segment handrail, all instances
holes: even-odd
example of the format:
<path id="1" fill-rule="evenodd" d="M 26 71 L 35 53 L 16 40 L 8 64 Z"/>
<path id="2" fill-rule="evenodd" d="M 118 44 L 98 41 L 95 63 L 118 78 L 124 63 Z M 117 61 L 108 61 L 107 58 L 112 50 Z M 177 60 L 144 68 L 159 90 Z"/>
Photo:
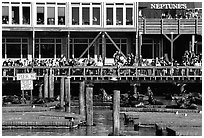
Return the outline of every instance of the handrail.
<path id="1" fill-rule="evenodd" d="M 34 67 L 29 66 L 27 67 L 7 67 L 3 66 L 2 69 L 2 77 L 15 77 L 19 73 L 28 73 L 35 72 L 37 75 L 37 77 L 42 77 L 46 74 L 50 74 L 53 73 L 55 77 L 60 76 L 81 77 L 110 77 L 114 76 L 121 77 L 169 77 L 197 77 L 201 78 L 202 76 L 202 67 L 200 66 L 162 66 L 158 67 L 154 66 L 135 66 L 137 67 L 131 66 L 123 66 L 119 68 L 116 66 L 104 66 L 100 67 L 94 66 L 76 66 L 50 67 L 42 67 L 44 66 L 38 67 L 34 66 Z M 48 70 L 52 69 L 53 71 L 51 72 Z"/>

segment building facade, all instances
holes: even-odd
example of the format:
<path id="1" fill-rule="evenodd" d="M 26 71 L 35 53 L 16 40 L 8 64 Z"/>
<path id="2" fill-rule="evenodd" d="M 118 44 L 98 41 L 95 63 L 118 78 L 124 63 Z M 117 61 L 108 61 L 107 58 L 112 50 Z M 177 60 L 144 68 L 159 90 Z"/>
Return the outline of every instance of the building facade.
<path id="1" fill-rule="evenodd" d="M 96 59 L 102 57 L 104 60 L 113 58 L 115 51 L 120 50 L 125 56 L 130 53 L 138 56 L 141 55 L 145 58 L 150 59 L 164 56 L 164 53 L 168 55 L 169 59 L 173 58 L 180 61 L 185 50 L 192 50 L 196 53 L 201 53 L 201 38 L 202 12 L 201 3 L 191 2 L 184 2 L 176 3 L 168 2 L 164 3 L 148 2 L 140 2 L 128 1 L 124 2 L 120 1 L 114 2 L 104 0 L 98 1 L 43 1 L 8 1 L 4 0 L 2 3 L 2 58 L 5 59 L 27 59 L 37 58 L 41 59 L 50 58 L 59 58 L 63 56 L 67 58 L 86 58 L 91 57 Z M 170 35 L 174 36 L 172 38 L 178 37 L 174 42 Z M 169 13 L 171 15 L 171 19 L 166 17 Z M 191 11 L 193 15 L 187 13 Z"/>

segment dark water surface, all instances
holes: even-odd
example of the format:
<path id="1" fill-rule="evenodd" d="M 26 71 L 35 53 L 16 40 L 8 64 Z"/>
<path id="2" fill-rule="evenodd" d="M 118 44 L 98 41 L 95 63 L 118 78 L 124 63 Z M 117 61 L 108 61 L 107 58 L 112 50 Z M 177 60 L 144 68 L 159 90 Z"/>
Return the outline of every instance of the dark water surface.
<path id="1" fill-rule="evenodd" d="M 84 126 L 80 126 L 79 128 L 71 129 L 8 129 L 2 130 L 2 135 L 5 136 L 108 136 L 108 134 L 112 133 L 112 111 L 107 109 L 104 109 L 100 110 L 94 110 L 94 123 L 95 125 L 90 127 Z M 121 130 L 123 133 L 123 135 L 134 136 L 134 135 L 145 136 L 154 136 L 155 134 L 155 128 L 140 128 L 139 131 L 134 131 L 134 130 L 133 126 L 124 126 L 123 121 L 121 121 Z"/>

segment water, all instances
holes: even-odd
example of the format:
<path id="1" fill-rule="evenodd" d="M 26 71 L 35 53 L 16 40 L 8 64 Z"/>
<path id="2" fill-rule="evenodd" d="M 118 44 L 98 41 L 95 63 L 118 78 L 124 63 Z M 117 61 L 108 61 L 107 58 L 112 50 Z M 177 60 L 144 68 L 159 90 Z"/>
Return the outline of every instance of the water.
<path id="1" fill-rule="evenodd" d="M 90 127 L 84 126 L 80 126 L 79 128 L 71 129 L 8 129 L 2 130 L 2 135 L 5 136 L 108 136 L 108 134 L 112 133 L 112 111 L 107 109 L 103 110 L 94 110 L 94 126 L 88 126 Z M 131 136 L 131 135 L 148 136 L 154 136 L 155 134 L 155 128 L 140 128 L 139 131 L 134 131 L 134 130 L 133 126 L 125 126 L 123 125 L 123 121 L 121 121 L 121 130 L 125 132 L 123 134 Z"/>

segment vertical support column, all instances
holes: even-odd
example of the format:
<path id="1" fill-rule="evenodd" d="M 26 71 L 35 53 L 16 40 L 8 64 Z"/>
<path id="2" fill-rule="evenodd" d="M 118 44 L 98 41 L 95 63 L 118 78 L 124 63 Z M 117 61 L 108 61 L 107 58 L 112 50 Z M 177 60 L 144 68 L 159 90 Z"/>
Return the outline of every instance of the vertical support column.
<path id="1" fill-rule="evenodd" d="M 119 136 L 120 130 L 120 90 L 114 90 L 113 93 L 114 93 L 113 100 L 113 135 L 115 136 Z"/>
<path id="2" fill-rule="evenodd" d="M 193 33 L 192 37 L 192 41 L 191 50 L 193 53 L 194 51 L 195 47 L 194 49 L 195 43 L 195 35 Z"/>
<path id="3" fill-rule="evenodd" d="M 136 36 L 135 49 L 135 55 L 137 59 L 139 56 L 138 45 L 139 31 L 138 27 L 139 25 L 138 26 L 139 14 L 138 16 L 139 11 L 138 6 L 139 8 L 138 3 L 137 1 L 135 7 L 136 12 L 135 10 L 136 16 L 135 14 L 136 23 L 135 21 L 136 31 Z"/>
<path id="4" fill-rule="evenodd" d="M 105 35 L 103 31 L 102 36 L 102 56 L 103 62 L 105 60 L 106 54 L 106 44 Z"/>
<path id="5" fill-rule="evenodd" d="M 93 124 L 93 85 L 91 84 L 87 84 L 86 89 L 86 122 L 87 126 L 92 126 Z"/>
<path id="6" fill-rule="evenodd" d="M 81 83 L 80 81 L 79 95 L 79 111 L 80 115 L 86 116 L 85 115 L 85 93 L 84 95 L 85 89 L 85 83 L 83 80 Z"/>
<path id="7" fill-rule="evenodd" d="M 32 59 L 36 58 L 35 57 L 35 30 L 33 28 L 32 39 L 32 49 L 33 47 L 32 52 Z"/>
<path id="8" fill-rule="evenodd" d="M 173 32 L 171 32 L 171 42 L 170 40 L 171 44 L 171 61 L 173 61 L 173 56 L 174 58 L 173 54 L 174 56 L 174 49 L 173 44 L 174 40 L 173 36 Z"/>
<path id="9" fill-rule="evenodd" d="M 50 68 L 49 79 L 49 98 L 53 98 L 54 96 L 54 76 L 52 68 Z"/>
<path id="10" fill-rule="evenodd" d="M 68 30 L 67 41 L 67 59 L 70 59 L 70 32 Z"/>
<path id="11" fill-rule="evenodd" d="M 136 43 L 135 50 L 135 55 L 138 60 L 139 54 L 139 47 L 138 49 L 139 46 L 138 41 L 139 43 L 138 37 L 138 35 L 139 37 L 138 32 L 136 32 L 136 41 L 135 45 Z"/>
<path id="12" fill-rule="evenodd" d="M 48 71 L 46 69 L 46 72 L 44 76 L 44 98 L 48 98 Z"/>
<path id="13" fill-rule="evenodd" d="M 64 108 L 64 77 L 61 77 L 60 84 L 60 107 L 63 108 Z"/>
<path id="14" fill-rule="evenodd" d="M 139 40 L 138 53 L 139 54 L 138 57 L 141 55 L 141 51 L 142 41 L 142 34 L 143 33 L 139 32 Z"/>
<path id="15" fill-rule="evenodd" d="M 70 78 L 72 77 L 66 77 L 65 80 L 65 112 L 69 112 L 70 114 L 71 110 L 71 99 L 70 86 Z"/>

